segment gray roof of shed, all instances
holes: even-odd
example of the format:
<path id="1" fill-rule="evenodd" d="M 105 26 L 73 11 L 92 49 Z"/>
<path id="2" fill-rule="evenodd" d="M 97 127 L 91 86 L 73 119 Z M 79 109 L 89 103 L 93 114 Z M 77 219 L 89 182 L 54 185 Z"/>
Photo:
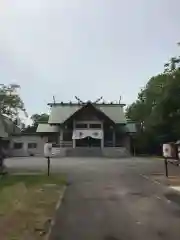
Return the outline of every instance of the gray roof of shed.
<path id="1" fill-rule="evenodd" d="M 62 124 L 78 110 L 84 106 L 85 105 L 78 105 L 72 104 L 74 105 L 53 105 L 51 109 L 51 113 L 49 119 L 49 123 L 52 124 Z M 123 110 L 123 106 L 122 105 L 114 104 L 93 104 L 96 108 L 100 110 L 108 117 L 113 121 L 116 123 L 127 123 L 126 118 Z"/>
<path id="2" fill-rule="evenodd" d="M 15 125 L 12 120 L 7 117 L 3 115 L 0 115 L 0 137 L 2 138 L 6 138 L 15 133 L 20 133 L 20 128 Z"/>
<path id="3" fill-rule="evenodd" d="M 58 126 L 52 126 L 49 124 L 45 124 L 42 123 L 38 124 L 38 126 L 36 132 L 39 133 L 54 133 L 59 131 Z"/>
<path id="4" fill-rule="evenodd" d="M 18 126 L 14 125 L 16 124 L 12 122 L 12 120 L 5 116 L 4 117 L 5 128 L 6 130 L 10 135 L 12 134 L 16 134 L 17 132 L 17 134 L 21 132 L 21 130 Z"/>
<path id="5" fill-rule="evenodd" d="M 5 129 L 5 125 L 4 120 L 2 115 L 0 115 L 0 138 L 4 138 L 8 137 L 8 134 Z"/>

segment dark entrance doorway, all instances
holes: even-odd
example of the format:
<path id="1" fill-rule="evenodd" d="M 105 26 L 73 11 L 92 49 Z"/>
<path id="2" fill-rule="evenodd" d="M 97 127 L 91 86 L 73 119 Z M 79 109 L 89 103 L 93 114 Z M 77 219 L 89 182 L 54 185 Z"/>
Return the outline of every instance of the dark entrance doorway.
<path id="1" fill-rule="evenodd" d="M 87 138 L 80 139 L 76 139 L 76 147 L 101 147 L 101 139 L 96 139 L 89 137 L 85 137 Z"/>

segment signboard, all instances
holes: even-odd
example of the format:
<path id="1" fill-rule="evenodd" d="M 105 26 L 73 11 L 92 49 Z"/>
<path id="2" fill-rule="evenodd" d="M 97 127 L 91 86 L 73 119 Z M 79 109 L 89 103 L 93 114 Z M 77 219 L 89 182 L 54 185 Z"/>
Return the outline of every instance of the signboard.
<path id="1" fill-rule="evenodd" d="M 52 144 L 50 143 L 45 143 L 44 146 L 44 156 L 47 157 L 51 157 L 52 153 Z"/>
<path id="2" fill-rule="evenodd" d="M 163 156 L 166 158 L 172 158 L 176 159 L 177 157 L 177 152 L 176 145 L 173 143 L 165 143 L 167 144 L 163 144 Z"/>
<path id="3" fill-rule="evenodd" d="M 180 159 L 180 146 L 179 144 L 177 148 L 178 154 L 178 159 Z"/>
<path id="4" fill-rule="evenodd" d="M 171 148 L 170 144 L 163 144 L 163 155 L 166 159 L 167 158 L 171 157 Z"/>
<path id="5" fill-rule="evenodd" d="M 72 139 L 82 139 L 88 137 L 90 137 L 96 139 L 102 139 L 103 137 L 103 131 L 100 129 L 77 129 L 73 131 L 73 134 Z"/>

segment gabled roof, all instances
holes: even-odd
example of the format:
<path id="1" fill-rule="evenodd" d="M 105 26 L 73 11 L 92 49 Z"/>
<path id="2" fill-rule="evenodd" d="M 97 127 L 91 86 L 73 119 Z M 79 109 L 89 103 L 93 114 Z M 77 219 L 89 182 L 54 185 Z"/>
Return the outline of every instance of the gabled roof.
<path id="1" fill-rule="evenodd" d="M 79 110 L 84 106 L 87 104 L 82 105 L 80 104 L 68 104 L 70 105 L 64 104 L 55 104 L 51 106 L 51 113 L 49 119 L 49 124 L 61 124 L 65 122 L 66 120 L 72 116 Z M 92 105 L 103 113 L 110 119 L 115 123 L 119 123 L 124 124 L 126 123 L 125 113 L 124 115 L 123 106 L 125 105 L 119 104 L 92 104 Z"/>
<path id="2" fill-rule="evenodd" d="M 95 104 L 93 104 L 89 102 L 85 104 L 72 115 L 67 119 L 65 120 L 67 121 L 74 118 L 74 117 L 78 116 L 79 113 L 80 115 L 80 111 L 81 113 L 84 109 L 91 108 L 91 110 L 92 110 L 96 113 L 97 117 L 101 119 L 105 119 L 113 124 L 115 123 L 110 117 L 109 119 L 109 115 L 108 117 L 105 113 L 95 106 Z"/>

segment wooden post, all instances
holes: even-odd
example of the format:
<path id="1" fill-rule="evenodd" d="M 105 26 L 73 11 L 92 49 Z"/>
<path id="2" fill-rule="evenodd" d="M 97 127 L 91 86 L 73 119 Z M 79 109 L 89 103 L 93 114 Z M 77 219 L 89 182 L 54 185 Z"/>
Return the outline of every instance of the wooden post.
<path id="1" fill-rule="evenodd" d="M 117 146 L 116 145 L 116 140 L 115 129 L 113 127 L 113 147 Z"/>
<path id="2" fill-rule="evenodd" d="M 165 174 L 167 178 L 168 176 L 168 162 L 166 156 L 164 159 L 165 170 Z"/>
<path id="3" fill-rule="evenodd" d="M 72 139 L 73 143 L 73 148 L 76 148 L 76 139 Z M 76 124 L 74 120 L 73 122 L 73 132 L 75 129 Z"/>
<path id="4" fill-rule="evenodd" d="M 101 126 L 102 134 L 101 145 L 101 149 L 105 148 L 104 147 L 104 131 L 103 122 L 101 122 Z"/>
<path id="5" fill-rule="evenodd" d="M 133 155 L 136 156 L 136 149 L 134 145 L 133 148 Z"/>
<path id="6" fill-rule="evenodd" d="M 48 170 L 48 177 L 50 174 L 50 157 L 47 158 Z"/>

